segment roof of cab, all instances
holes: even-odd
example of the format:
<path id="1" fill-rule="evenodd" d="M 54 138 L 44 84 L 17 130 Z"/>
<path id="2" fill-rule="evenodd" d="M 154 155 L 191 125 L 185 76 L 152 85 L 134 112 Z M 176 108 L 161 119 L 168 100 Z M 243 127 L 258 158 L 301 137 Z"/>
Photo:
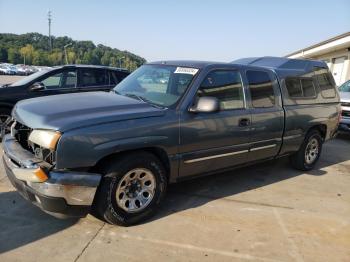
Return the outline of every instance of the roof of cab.
<path id="1" fill-rule="evenodd" d="M 228 63 L 223 62 L 205 61 L 187 60 L 172 60 L 168 61 L 161 61 L 151 62 L 147 64 L 156 65 L 166 65 L 184 67 L 190 67 L 200 69 L 204 68 L 210 65 L 227 65 Z"/>

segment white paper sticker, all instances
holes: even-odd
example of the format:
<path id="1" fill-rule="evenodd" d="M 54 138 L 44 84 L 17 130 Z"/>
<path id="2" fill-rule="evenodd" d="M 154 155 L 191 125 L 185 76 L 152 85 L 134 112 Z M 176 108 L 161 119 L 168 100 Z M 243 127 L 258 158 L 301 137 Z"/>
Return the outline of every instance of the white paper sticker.
<path id="1" fill-rule="evenodd" d="M 181 67 L 177 67 L 175 72 L 174 73 L 184 74 L 188 74 L 195 75 L 198 71 L 198 69 L 194 68 Z"/>

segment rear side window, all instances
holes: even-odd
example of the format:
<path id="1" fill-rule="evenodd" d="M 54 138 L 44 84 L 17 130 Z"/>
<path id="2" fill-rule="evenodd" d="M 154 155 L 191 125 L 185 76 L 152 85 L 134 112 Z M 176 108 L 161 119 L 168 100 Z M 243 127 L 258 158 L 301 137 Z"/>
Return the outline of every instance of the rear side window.
<path id="1" fill-rule="evenodd" d="M 286 85 L 288 92 L 289 96 L 293 98 L 311 98 L 316 96 L 316 93 L 314 84 L 312 79 L 310 78 L 287 78 L 286 81 Z"/>
<path id="2" fill-rule="evenodd" d="M 273 83 L 268 73 L 267 72 L 250 70 L 246 72 L 246 74 L 247 78 L 251 95 L 252 103 L 253 107 L 256 108 L 264 108 L 273 107 L 275 104 L 275 97 L 273 87 Z"/>
<path id="3" fill-rule="evenodd" d="M 321 90 L 321 93 L 323 97 L 328 98 L 334 98 L 336 95 L 335 86 L 333 82 L 332 75 L 325 69 L 319 69 L 315 71 L 315 77 Z"/>
<path id="4" fill-rule="evenodd" d="M 108 77 L 106 71 L 107 70 L 89 69 L 81 69 L 80 86 L 83 87 L 92 87 L 105 86 L 109 84 Z"/>
<path id="5" fill-rule="evenodd" d="M 286 79 L 286 85 L 288 92 L 289 96 L 292 97 L 302 97 L 303 95 L 302 91 L 301 84 L 300 80 L 295 78 L 288 78 L 290 79 Z"/>
<path id="6" fill-rule="evenodd" d="M 115 72 L 111 71 L 109 71 L 109 85 L 115 86 L 116 85 L 119 83 L 119 80 Z"/>
<path id="7" fill-rule="evenodd" d="M 301 79 L 302 88 L 303 92 L 303 96 L 306 98 L 309 97 L 315 97 L 316 95 L 314 84 L 312 79 Z"/>
<path id="8" fill-rule="evenodd" d="M 207 96 L 216 97 L 220 102 L 220 106 L 222 110 L 240 109 L 244 107 L 244 101 L 243 88 L 240 75 L 238 71 L 222 70 L 217 70 L 209 73 L 203 81 L 197 93 L 198 97 Z M 183 80 L 186 81 L 186 79 Z"/>

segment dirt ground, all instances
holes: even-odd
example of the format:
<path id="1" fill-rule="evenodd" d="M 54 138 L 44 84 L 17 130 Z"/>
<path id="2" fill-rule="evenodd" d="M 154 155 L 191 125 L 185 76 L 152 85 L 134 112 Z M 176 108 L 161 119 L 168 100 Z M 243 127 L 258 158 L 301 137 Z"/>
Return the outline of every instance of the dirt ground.
<path id="1" fill-rule="evenodd" d="M 20 197 L 8 181 L 0 165 L 0 261 L 176 261 L 342 261 L 350 261 L 350 136 L 343 135 L 325 145 L 320 161 L 315 170 L 305 173 L 291 169 L 286 158 L 229 172 L 182 183 L 170 186 L 166 201 L 156 217 L 142 224 L 126 228 L 108 225 L 91 216 L 78 220 L 59 220 L 46 214 Z"/>
<path id="2" fill-rule="evenodd" d="M 25 77 L 26 76 L 18 76 L 4 75 L 0 75 L 0 85 L 13 83 L 14 82 L 19 80 Z"/>

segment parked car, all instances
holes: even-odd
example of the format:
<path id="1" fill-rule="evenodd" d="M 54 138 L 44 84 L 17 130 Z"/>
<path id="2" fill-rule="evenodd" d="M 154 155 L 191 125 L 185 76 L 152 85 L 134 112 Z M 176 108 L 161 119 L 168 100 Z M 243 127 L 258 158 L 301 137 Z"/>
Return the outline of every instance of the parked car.
<path id="1" fill-rule="evenodd" d="M 14 123 L 11 128 L 11 134 L 5 136 L 3 143 L 5 169 L 11 182 L 24 197 L 50 214 L 62 216 L 85 216 L 91 209 L 111 224 L 131 225 L 144 220 L 154 214 L 164 197 L 168 184 L 237 167 L 290 155 L 291 165 L 300 170 L 311 170 L 320 157 L 323 143 L 336 135 L 340 111 L 339 97 L 333 78 L 324 62 L 307 60 L 270 58 L 245 59 L 232 63 L 173 61 L 150 63 L 139 68 L 114 88 L 114 92 L 107 93 L 101 92 L 74 94 L 32 99 L 19 102 L 13 110 Z M 158 81 L 164 71 L 168 72 L 168 86 L 158 85 Z M 154 85 L 150 84 L 147 76 L 154 75 Z"/>
<path id="2" fill-rule="evenodd" d="M 0 74 L 3 75 L 7 75 L 11 74 L 11 72 L 10 68 L 6 65 L 0 64 Z"/>
<path id="3" fill-rule="evenodd" d="M 29 75 L 35 72 L 33 70 L 30 66 L 25 65 L 16 65 L 17 69 L 17 75 Z"/>
<path id="4" fill-rule="evenodd" d="M 339 128 L 341 131 L 345 131 L 349 132 L 350 130 L 350 80 L 348 80 L 348 81 L 342 84 L 339 88 L 341 104 L 342 113 L 340 121 Z"/>
<path id="5" fill-rule="evenodd" d="M 129 72 L 123 69 L 119 69 L 110 67 L 81 65 L 68 65 L 66 66 L 62 66 L 50 68 L 44 68 L 40 71 L 18 81 L 14 83 L 2 86 L 0 89 L 0 122 L 1 134 L 9 130 L 9 123 L 11 120 L 11 110 L 18 101 L 25 99 L 44 96 L 62 94 L 69 94 L 77 92 L 98 91 L 109 91 L 129 74 Z"/>

